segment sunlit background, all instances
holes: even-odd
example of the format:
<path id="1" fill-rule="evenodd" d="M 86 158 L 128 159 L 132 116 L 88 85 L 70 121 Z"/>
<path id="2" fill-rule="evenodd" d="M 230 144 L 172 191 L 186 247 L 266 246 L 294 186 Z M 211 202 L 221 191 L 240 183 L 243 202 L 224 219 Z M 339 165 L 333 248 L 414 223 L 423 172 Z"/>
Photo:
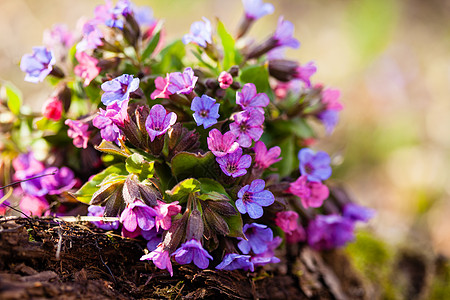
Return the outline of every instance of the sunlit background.
<path id="1" fill-rule="evenodd" d="M 314 59 L 319 69 L 312 79 L 340 89 L 345 107 L 339 125 L 332 136 L 323 138 L 315 147 L 327 150 L 334 158 L 334 179 L 345 184 L 357 202 L 374 208 L 379 212 L 370 225 L 381 236 L 395 245 L 415 240 L 423 247 L 432 246 L 435 252 L 450 255 L 450 186 L 449 182 L 450 146 L 450 1 L 390 0 L 267 0 L 276 6 L 275 13 L 258 21 L 250 33 L 259 41 L 274 31 L 278 16 L 283 15 L 296 26 L 295 36 L 302 43 L 299 50 L 287 52 L 287 56 L 304 63 Z M 25 83 L 18 65 L 22 55 L 31 52 L 32 46 L 42 45 L 42 32 L 56 23 L 66 23 L 70 29 L 75 29 L 80 16 L 93 17 L 93 8 L 103 2 L 88 0 L 48 0 L 44 1 L 26 0 L 0 0 L 0 79 L 11 81 L 23 91 L 25 101 L 35 109 L 49 96 L 50 88 L 44 84 Z M 204 16 L 213 21 L 216 17 L 221 19 L 231 31 L 236 28 L 243 11 L 240 0 L 203 0 L 140 1 L 135 0 L 135 4 L 152 6 L 155 18 L 164 19 L 168 40 L 179 38 L 189 31 L 190 24 Z"/>

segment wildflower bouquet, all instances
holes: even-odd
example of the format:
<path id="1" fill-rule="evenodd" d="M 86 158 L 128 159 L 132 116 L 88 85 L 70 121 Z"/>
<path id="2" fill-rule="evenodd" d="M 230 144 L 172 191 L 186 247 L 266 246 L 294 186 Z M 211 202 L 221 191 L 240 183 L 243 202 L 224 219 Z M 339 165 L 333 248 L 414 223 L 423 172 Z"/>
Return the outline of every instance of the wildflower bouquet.
<path id="1" fill-rule="evenodd" d="M 283 48 L 299 48 L 292 23 L 280 16 L 276 29 L 264 42 L 250 42 L 244 38 L 254 22 L 273 11 L 273 6 L 260 0 L 243 0 L 244 14 L 236 34 L 232 35 L 220 20 L 214 27 L 207 18 L 194 23 L 182 39 L 166 45 L 164 28 L 148 7 L 137 7 L 127 0 L 119 0 L 115 5 L 108 1 L 95 9 L 93 18 L 84 21 L 80 32 L 70 32 L 64 25 L 56 25 L 44 35 L 44 46 L 34 47 L 32 54 L 24 55 L 19 67 L 26 73 L 25 80 L 37 83 L 46 80 L 54 86 L 54 92 L 43 105 L 41 114 L 32 113 L 22 106 L 19 94 L 11 84 L 3 83 L 2 112 L 10 118 L 2 124 L 2 166 L 5 174 L 3 185 L 18 180 L 21 186 L 2 195 L 2 202 L 12 193 L 19 199 L 22 213 L 28 215 L 79 215 L 100 216 L 94 224 L 106 230 L 121 230 L 122 236 L 146 239 L 148 252 L 140 260 L 152 260 L 155 266 L 173 273 L 172 263 L 193 264 L 202 269 L 211 268 L 226 270 L 242 269 L 253 271 L 255 267 L 279 262 L 275 249 L 290 243 L 307 243 L 316 250 L 331 249 L 352 240 L 355 222 L 369 220 L 372 211 L 349 202 L 342 189 L 329 189 L 327 181 L 332 173 L 329 154 L 309 148 L 318 136 L 310 124 L 319 120 L 324 126 L 326 135 L 332 133 L 342 107 L 338 91 L 310 81 L 317 68 L 313 62 L 303 64 L 284 58 Z M 3 213 L 10 207 L 3 202 Z"/>

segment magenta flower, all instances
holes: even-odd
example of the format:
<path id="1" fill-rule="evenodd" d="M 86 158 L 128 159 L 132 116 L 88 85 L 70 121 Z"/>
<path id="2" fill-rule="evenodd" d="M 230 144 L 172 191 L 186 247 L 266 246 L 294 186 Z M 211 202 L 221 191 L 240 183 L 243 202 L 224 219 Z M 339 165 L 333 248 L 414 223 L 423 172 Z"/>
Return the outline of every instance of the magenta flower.
<path id="1" fill-rule="evenodd" d="M 208 259 L 213 260 L 213 257 L 204 249 L 199 241 L 195 239 L 190 239 L 192 240 L 186 242 L 181 245 L 181 247 L 176 250 L 172 255 L 179 264 L 188 264 L 192 262 L 201 269 L 204 269 L 208 267 L 209 263 Z"/>
<path id="2" fill-rule="evenodd" d="M 12 162 L 13 167 L 15 171 L 14 178 L 18 180 L 23 180 L 30 177 L 35 176 L 35 175 L 44 171 L 45 167 L 43 163 L 35 159 L 33 152 L 29 152 L 27 153 L 21 154 L 14 158 Z"/>
<path id="3" fill-rule="evenodd" d="M 44 189 L 46 189 L 48 194 L 51 195 L 60 194 L 65 191 L 70 190 L 76 184 L 76 180 L 73 172 L 70 168 L 64 167 L 59 169 L 55 167 L 50 167 L 45 170 L 46 174 L 56 173 L 52 175 L 39 178 Z"/>
<path id="4" fill-rule="evenodd" d="M 235 152 L 239 148 L 239 144 L 235 141 L 236 139 L 233 133 L 229 131 L 222 135 L 218 129 L 212 129 L 209 133 L 209 135 L 207 139 L 208 149 L 212 151 L 213 154 L 217 157 L 222 157 L 228 154 Z"/>
<path id="5" fill-rule="evenodd" d="M 141 201 L 137 199 L 135 202 L 128 204 L 122 213 L 120 217 L 120 221 L 125 229 L 130 232 L 134 232 L 138 227 L 142 230 L 148 230 L 152 229 L 155 225 L 155 216 L 157 215 L 156 211 L 152 207 L 148 206 Z"/>
<path id="6" fill-rule="evenodd" d="M 107 222 L 101 221 L 91 221 L 93 222 L 90 222 L 99 228 L 106 230 L 114 230 L 118 229 L 119 225 L 118 221 Z M 105 207 L 94 205 L 90 205 L 88 208 L 88 211 L 87 216 L 103 217 L 104 213 Z"/>
<path id="7" fill-rule="evenodd" d="M 249 168 L 251 164 L 251 156 L 247 154 L 242 156 L 243 149 L 239 148 L 232 153 L 226 155 L 221 157 L 216 157 L 216 160 L 219 165 L 221 169 L 227 176 L 231 176 L 234 178 L 242 176 L 247 173 L 247 168 Z"/>
<path id="8" fill-rule="evenodd" d="M 343 108 L 343 104 L 339 101 L 340 95 L 340 91 L 336 89 L 333 89 L 329 88 L 322 91 L 322 97 L 321 102 L 325 105 L 327 109 L 332 110 L 341 111 Z"/>
<path id="9" fill-rule="evenodd" d="M 238 247 L 243 254 L 248 254 L 251 250 L 255 254 L 262 254 L 268 250 L 268 245 L 272 242 L 273 238 L 273 233 L 271 229 L 267 227 L 267 225 L 260 224 L 254 223 L 249 224 L 245 224 L 243 228 L 243 232 L 246 238 L 247 239 L 239 238 L 240 242 L 238 243 Z"/>
<path id="10" fill-rule="evenodd" d="M 299 47 L 300 43 L 293 36 L 294 29 L 294 25 L 290 22 L 284 20 L 283 16 L 281 16 L 278 20 L 277 28 L 273 37 L 274 41 L 275 41 L 276 47 L 287 46 L 285 47 L 290 47 L 295 49 Z"/>
<path id="11" fill-rule="evenodd" d="M 99 22 L 95 19 L 86 22 L 83 26 L 82 33 L 83 31 L 83 38 L 76 46 L 76 51 L 79 52 L 83 52 L 87 50 L 94 49 L 98 47 L 103 45 L 103 34 L 99 28 L 98 27 Z"/>
<path id="12" fill-rule="evenodd" d="M 282 158 L 278 156 L 280 155 L 281 151 L 280 147 L 276 146 L 272 147 L 268 151 L 266 145 L 261 141 L 257 141 L 255 144 L 254 148 L 255 154 L 255 166 L 262 169 L 266 169 L 273 164 L 281 160 Z"/>
<path id="13" fill-rule="evenodd" d="M 313 62 L 308 62 L 308 63 L 302 66 L 298 66 L 293 77 L 302 81 L 306 84 L 307 88 L 311 86 L 310 77 L 316 73 L 317 69 Z"/>
<path id="14" fill-rule="evenodd" d="M 159 268 L 160 269 L 167 269 L 171 276 L 173 276 L 173 271 L 172 264 L 171 264 L 169 252 L 166 250 L 164 250 L 164 246 L 161 242 L 156 249 L 148 254 L 145 255 L 140 258 L 140 260 L 152 260 L 155 266 Z"/>
<path id="15" fill-rule="evenodd" d="M 69 128 L 67 133 L 69 137 L 73 139 L 73 143 L 75 147 L 84 149 L 88 147 L 87 146 L 89 138 L 90 131 L 88 131 L 89 125 L 81 121 L 68 119 L 64 122 Z"/>
<path id="16" fill-rule="evenodd" d="M 207 47 L 207 43 L 211 44 L 212 42 L 212 30 L 210 21 L 207 18 L 203 17 L 204 22 L 200 21 L 195 22 L 191 25 L 190 29 L 190 33 L 183 36 L 182 41 L 185 44 L 191 43 L 191 42 L 205 48 Z"/>
<path id="17" fill-rule="evenodd" d="M 296 181 L 291 183 L 288 192 L 299 197 L 301 200 L 302 204 L 305 208 L 314 207 L 316 208 L 321 206 L 324 200 L 328 198 L 329 194 L 329 190 L 328 187 L 320 182 L 314 182 L 308 181 L 307 176 L 301 175 Z"/>
<path id="18" fill-rule="evenodd" d="M 299 166 L 301 175 L 306 175 L 309 181 L 314 181 L 319 182 L 327 179 L 331 176 L 332 170 L 330 166 L 331 161 L 329 156 L 326 152 L 320 151 L 316 153 L 312 150 L 308 148 L 304 148 L 299 151 L 298 156 L 300 162 Z"/>
<path id="19" fill-rule="evenodd" d="M 100 86 L 105 93 L 102 95 L 101 100 L 104 105 L 109 105 L 115 102 L 121 103 L 129 99 L 130 93 L 136 91 L 139 87 L 139 78 L 133 78 L 133 75 L 124 74 L 111 80 L 105 82 Z"/>
<path id="20" fill-rule="evenodd" d="M 241 92 L 236 92 L 236 104 L 241 105 L 242 109 L 247 110 L 250 108 L 255 108 L 259 110 L 263 115 L 264 113 L 263 107 L 266 107 L 270 101 L 268 96 L 264 93 L 257 93 L 256 86 L 252 83 L 246 83 L 243 87 Z"/>
<path id="21" fill-rule="evenodd" d="M 216 266 L 216 269 L 223 270 L 234 270 L 238 269 L 249 270 L 252 272 L 254 271 L 254 265 L 250 260 L 251 256 L 249 255 L 242 255 L 234 253 L 230 253 L 226 255 L 225 256 L 220 264 Z"/>
<path id="22" fill-rule="evenodd" d="M 252 140 L 257 141 L 261 136 L 263 132 L 262 125 L 264 121 L 264 116 L 261 112 L 256 109 L 249 110 L 243 111 L 234 115 L 234 122 L 230 124 L 230 131 L 235 135 L 240 146 L 245 147 L 250 147 L 252 143 Z"/>
<path id="23" fill-rule="evenodd" d="M 167 88 L 169 84 L 169 74 L 165 77 L 167 78 L 160 77 L 160 76 L 155 79 L 155 89 L 152 93 L 151 95 L 151 99 L 153 100 L 157 98 L 164 98 L 168 99 L 171 94 L 167 89 Z"/>
<path id="24" fill-rule="evenodd" d="M 308 243 L 314 250 L 329 250 L 338 247 L 344 246 L 348 242 L 354 240 L 354 225 L 353 221 L 338 215 L 318 215 L 314 220 L 310 221 L 307 229 L 308 237 Z"/>
<path id="25" fill-rule="evenodd" d="M 97 67 L 98 61 L 96 58 L 90 56 L 84 52 L 78 52 L 74 55 L 79 63 L 74 69 L 74 73 L 78 76 L 84 79 L 84 86 L 88 86 L 93 79 L 99 75 L 101 68 Z"/>
<path id="26" fill-rule="evenodd" d="M 47 201 L 44 197 L 35 197 L 30 195 L 24 194 L 20 199 L 20 201 L 19 206 L 23 214 L 25 214 L 29 216 L 33 215 L 36 216 L 48 215 L 50 207 Z"/>
<path id="27" fill-rule="evenodd" d="M 42 46 L 38 47 L 33 47 L 33 54 L 26 54 L 22 57 L 20 65 L 21 70 L 27 73 L 24 80 L 32 83 L 42 82 L 47 75 L 49 75 L 52 70 L 55 63 L 55 58 L 52 51 L 47 50 L 45 47 Z"/>
<path id="28" fill-rule="evenodd" d="M 156 228 L 158 231 L 160 227 L 165 230 L 169 230 L 171 226 L 171 222 L 172 216 L 174 216 L 181 212 L 181 207 L 182 206 L 178 205 L 178 201 L 173 202 L 169 203 L 165 203 L 161 201 L 157 200 L 158 205 L 154 207 L 154 208 L 156 212 L 155 221 Z"/>
<path id="29" fill-rule="evenodd" d="M 62 115 L 63 106 L 62 103 L 59 99 L 55 97 L 50 98 L 44 102 L 42 109 L 42 115 L 46 118 L 50 120 L 59 121 Z"/>
<path id="30" fill-rule="evenodd" d="M 118 102 L 114 102 L 110 105 L 104 110 L 100 108 L 98 115 L 93 119 L 93 125 L 101 130 L 100 132 L 103 139 L 107 141 L 114 142 L 120 137 L 121 131 L 118 126 L 123 126 L 124 122 L 128 117 L 127 112 L 128 102 L 127 100 L 122 103 L 122 107 L 119 106 Z"/>
<path id="31" fill-rule="evenodd" d="M 242 0 L 243 5 L 244 7 L 245 15 L 247 19 L 256 20 L 266 15 L 271 14 L 274 12 L 274 8 L 272 4 L 268 3 L 263 3 L 262 0 Z"/>
<path id="32" fill-rule="evenodd" d="M 241 214 L 248 213 L 251 218 L 254 219 L 260 218 L 263 214 L 263 207 L 269 206 L 274 203 L 275 199 L 273 194 L 269 190 L 264 190 L 265 186 L 264 180 L 260 179 L 256 179 L 249 185 L 244 186 L 238 193 L 238 199 L 235 203 L 236 207 Z"/>
<path id="33" fill-rule="evenodd" d="M 178 72 L 174 72 L 169 74 L 168 80 L 169 82 L 166 89 L 171 94 L 190 94 L 193 90 L 198 79 L 198 77 L 194 75 L 192 68 L 188 67 L 182 72 L 184 73 Z"/>
<path id="34" fill-rule="evenodd" d="M 230 86 L 233 82 L 233 78 L 231 74 L 225 71 L 222 71 L 219 76 L 218 79 L 219 84 L 220 88 L 225 89 L 229 88 Z"/>
<path id="35" fill-rule="evenodd" d="M 151 110 L 145 124 L 146 128 L 152 142 L 157 136 L 164 135 L 169 128 L 176 123 L 177 115 L 173 112 L 167 113 L 163 106 L 159 104 L 152 106 Z"/>
<path id="36" fill-rule="evenodd" d="M 281 211 L 276 214 L 275 224 L 282 229 L 285 233 L 289 234 L 296 230 L 299 226 L 298 221 L 299 216 L 296 212 L 292 211 Z"/>
<path id="37" fill-rule="evenodd" d="M 194 119 L 198 126 L 202 125 L 205 129 L 217 123 L 217 119 L 221 116 L 218 113 L 220 104 L 216 103 L 216 100 L 206 95 L 202 95 L 202 97 L 195 97 L 191 104 L 191 109 L 195 112 L 193 115 Z"/>
<path id="38" fill-rule="evenodd" d="M 340 95 L 340 91 L 335 89 L 326 89 L 322 91 L 322 96 L 321 103 L 325 106 L 325 110 L 317 115 L 318 119 L 321 120 L 325 127 L 327 134 L 331 134 L 336 126 L 339 120 L 339 113 L 343 108 L 342 104 L 339 100 Z"/>

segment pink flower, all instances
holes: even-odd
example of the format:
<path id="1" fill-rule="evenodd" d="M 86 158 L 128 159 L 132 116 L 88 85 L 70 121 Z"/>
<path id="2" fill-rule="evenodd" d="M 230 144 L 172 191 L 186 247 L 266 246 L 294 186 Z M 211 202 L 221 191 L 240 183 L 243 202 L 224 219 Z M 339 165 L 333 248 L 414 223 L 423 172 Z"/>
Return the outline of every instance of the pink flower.
<path id="1" fill-rule="evenodd" d="M 89 125 L 81 121 L 68 119 L 65 122 L 66 125 L 69 126 L 68 132 L 67 132 L 69 137 L 73 139 L 73 143 L 77 148 L 81 148 L 86 149 L 88 143 L 90 131 L 88 131 Z"/>
<path id="2" fill-rule="evenodd" d="M 266 145 L 261 141 L 257 141 L 255 144 L 254 148 L 255 154 L 255 165 L 260 168 L 265 169 L 266 169 L 271 165 L 281 160 L 282 158 L 278 156 L 280 155 L 281 151 L 280 147 L 276 146 L 271 148 L 268 151 Z"/>
<path id="3" fill-rule="evenodd" d="M 19 205 L 23 213 L 30 216 L 30 215 L 41 216 L 44 214 L 48 215 L 49 211 L 49 205 L 46 199 L 42 197 L 36 197 L 26 194 L 25 194 L 21 197 Z"/>
<path id="4" fill-rule="evenodd" d="M 340 91 L 336 89 L 330 89 L 330 88 L 322 91 L 322 103 L 326 105 L 326 109 L 339 111 L 343 109 L 343 105 L 342 104 L 339 100 L 340 96 Z"/>
<path id="5" fill-rule="evenodd" d="M 155 90 L 151 95 L 151 99 L 153 100 L 157 98 L 164 98 L 168 99 L 171 94 L 167 89 L 167 88 L 169 84 L 169 75 L 167 75 L 166 78 L 161 77 L 157 77 L 155 80 Z"/>
<path id="6" fill-rule="evenodd" d="M 290 234 L 298 228 L 298 220 L 299 216 L 296 212 L 292 211 L 281 211 L 283 212 L 278 212 L 276 215 L 275 224 L 282 229 L 285 233 Z"/>
<path id="7" fill-rule="evenodd" d="M 93 79 L 97 76 L 99 75 L 101 68 L 97 67 L 98 61 L 96 58 L 90 56 L 84 52 L 78 52 L 74 55 L 79 63 L 74 69 L 74 73 L 78 76 L 84 79 L 84 86 L 88 86 Z"/>
<path id="8" fill-rule="evenodd" d="M 167 250 L 164 250 L 164 246 L 161 242 L 156 249 L 148 254 L 141 257 L 140 260 L 152 260 L 154 264 L 154 265 L 160 269 L 167 269 L 171 276 L 173 276 L 173 271 L 169 253 Z"/>
<path id="9" fill-rule="evenodd" d="M 218 78 L 220 88 L 225 89 L 227 89 L 233 82 L 233 77 L 228 72 L 224 71 L 222 72 L 221 72 Z"/>
<path id="10" fill-rule="evenodd" d="M 181 210 L 181 206 L 179 204 L 178 206 L 178 201 L 173 202 L 167 204 L 161 201 L 157 200 L 158 204 L 158 205 L 154 207 L 155 211 L 156 209 L 155 224 L 158 231 L 160 226 L 162 229 L 166 230 L 170 229 L 171 225 L 171 217 L 178 214 Z"/>
<path id="11" fill-rule="evenodd" d="M 291 183 L 289 188 L 287 191 L 292 194 L 298 196 L 301 200 L 302 204 L 305 208 L 314 207 L 320 207 L 325 199 L 329 197 L 329 191 L 328 187 L 320 182 L 314 182 L 308 181 L 306 175 L 301 175 L 296 181 Z"/>
<path id="12" fill-rule="evenodd" d="M 52 120 L 57 121 L 61 118 L 63 106 L 62 107 L 62 102 L 57 98 L 56 97 L 52 97 L 45 101 L 43 105 L 42 112 L 43 116 L 48 119 Z"/>
<path id="13" fill-rule="evenodd" d="M 305 230 L 302 226 L 298 226 L 295 230 L 290 233 L 285 235 L 287 243 L 292 244 L 304 241 L 306 240 L 306 234 Z"/>
<path id="14" fill-rule="evenodd" d="M 235 152 L 239 148 L 239 144 L 236 142 L 236 138 L 233 133 L 229 131 L 222 135 L 218 129 L 212 129 L 209 133 L 207 140 L 208 147 L 216 157 L 222 157 L 228 154 Z"/>

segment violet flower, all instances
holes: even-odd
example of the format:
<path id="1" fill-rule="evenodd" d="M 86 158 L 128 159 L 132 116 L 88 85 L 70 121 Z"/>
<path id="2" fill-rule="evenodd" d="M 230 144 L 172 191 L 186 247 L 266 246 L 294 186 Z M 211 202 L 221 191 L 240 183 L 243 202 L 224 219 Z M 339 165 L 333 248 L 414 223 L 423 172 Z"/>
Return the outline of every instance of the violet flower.
<path id="1" fill-rule="evenodd" d="M 76 75 L 84 79 L 84 86 L 88 86 L 93 79 L 99 75 L 101 68 L 97 67 L 98 61 L 96 58 L 90 56 L 84 52 L 76 52 L 75 56 L 79 64 L 75 66 L 74 71 L 75 75 Z"/>
<path id="2" fill-rule="evenodd" d="M 204 249 L 199 241 L 195 239 L 191 239 L 191 240 L 184 243 L 175 251 L 172 255 L 179 264 L 188 264 L 192 262 L 201 269 L 204 269 L 208 267 L 209 263 L 208 259 L 213 260 L 213 257 Z"/>
<path id="3" fill-rule="evenodd" d="M 241 92 L 236 92 L 236 104 L 240 105 L 244 111 L 250 108 L 255 108 L 264 115 L 263 107 L 266 107 L 270 101 L 268 96 L 264 93 L 257 93 L 256 86 L 252 83 L 246 83 L 242 88 Z"/>
<path id="4" fill-rule="evenodd" d="M 34 156 L 33 152 L 26 153 L 20 154 L 12 160 L 12 164 L 15 171 L 14 178 L 18 180 L 23 180 L 27 178 L 35 175 L 44 171 L 45 167 L 43 163 L 37 160 Z"/>
<path id="5" fill-rule="evenodd" d="M 124 23 L 120 16 L 126 16 L 133 12 L 132 11 L 132 10 L 130 1 L 126 0 L 119 0 L 114 8 L 113 8 L 109 10 L 110 14 L 109 18 L 105 21 L 105 25 L 109 27 L 115 27 L 121 29 L 123 29 Z"/>
<path id="6" fill-rule="evenodd" d="M 250 260 L 251 256 L 249 255 L 242 255 L 234 253 L 230 253 L 226 255 L 225 256 L 220 264 L 216 266 L 216 269 L 223 270 L 234 270 L 238 269 L 249 270 L 252 272 L 254 271 L 254 265 Z"/>
<path id="7" fill-rule="evenodd" d="M 343 211 L 343 217 L 344 217 L 355 222 L 358 221 L 367 222 L 375 215 L 375 211 L 372 209 L 352 203 L 349 203 L 344 206 Z"/>
<path id="8" fill-rule="evenodd" d="M 326 152 L 320 151 L 316 153 L 312 150 L 308 148 L 304 148 L 299 151 L 298 156 L 300 162 L 299 166 L 301 175 L 306 175 L 309 181 L 314 181 L 319 182 L 327 179 L 331 176 L 332 170 L 330 166 L 331 161 L 329 156 Z"/>
<path id="9" fill-rule="evenodd" d="M 337 124 L 339 120 L 339 112 L 335 110 L 325 110 L 317 115 L 318 119 L 324 124 L 326 132 L 329 136 L 332 133 Z"/>
<path id="10" fill-rule="evenodd" d="M 198 79 L 198 77 L 194 75 L 192 68 L 188 67 L 182 72 L 184 73 L 178 72 L 169 73 L 168 80 L 167 91 L 171 94 L 190 94 L 193 90 Z"/>
<path id="11" fill-rule="evenodd" d="M 239 148 L 232 153 L 226 155 L 221 157 L 216 157 L 216 160 L 219 165 L 221 169 L 227 176 L 231 176 L 234 178 L 242 176 L 247 173 L 247 168 L 249 168 L 251 164 L 251 156 L 247 154 L 246 155 L 242 155 L 243 152 L 241 148 Z"/>
<path id="12" fill-rule="evenodd" d="M 221 116 L 218 113 L 220 104 L 216 103 L 216 100 L 206 95 L 202 95 L 202 97 L 195 97 L 191 104 L 191 109 L 195 112 L 193 115 L 194 119 L 198 126 L 202 125 L 205 129 L 217 123 L 217 119 Z"/>
<path id="13" fill-rule="evenodd" d="M 127 206 L 122 213 L 120 217 L 120 221 L 125 229 L 130 232 L 134 232 L 138 227 L 142 230 L 148 230 L 152 229 L 155 225 L 155 216 L 157 215 L 156 211 L 152 207 L 148 206 L 138 199 L 137 201 L 127 205 Z"/>
<path id="14" fill-rule="evenodd" d="M 261 254 L 267 251 L 268 245 L 273 239 L 273 233 L 271 229 L 267 227 L 267 225 L 260 224 L 254 223 L 249 224 L 245 224 L 243 228 L 243 232 L 247 240 L 243 239 L 244 238 L 239 238 L 240 242 L 238 243 L 238 247 L 243 254 L 248 254 L 251 250 L 255 254 Z"/>
<path id="15" fill-rule="evenodd" d="M 299 47 L 301 45 L 300 44 L 297 39 L 293 38 L 294 26 L 291 22 L 284 20 L 283 16 L 282 15 L 278 20 L 277 28 L 273 37 L 274 41 L 275 41 L 276 47 L 287 46 L 285 47 L 290 47 L 295 49 Z"/>
<path id="16" fill-rule="evenodd" d="M 148 241 L 147 244 L 147 248 L 150 252 L 155 250 L 157 247 L 162 241 L 162 237 L 163 231 L 158 231 L 154 226 L 151 230 L 145 231 L 141 231 L 141 233 L 142 237 Z"/>
<path id="17" fill-rule="evenodd" d="M 69 128 L 67 132 L 68 136 L 73 139 L 73 143 L 75 147 L 80 148 L 86 149 L 88 143 L 90 131 L 88 131 L 89 125 L 81 121 L 68 119 L 64 122 Z"/>
<path id="18" fill-rule="evenodd" d="M 134 17 L 139 26 L 144 27 L 153 27 L 157 21 L 156 20 L 153 16 L 153 10 L 148 6 L 142 6 L 140 7 L 134 7 L 133 11 L 134 13 Z"/>
<path id="19" fill-rule="evenodd" d="M 44 46 L 37 47 L 33 47 L 33 54 L 26 54 L 22 57 L 20 65 L 21 70 L 27 73 L 24 80 L 32 83 L 42 82 L 47 75 L 49 75 L 52 70 L 55 63 L 55 58 L 52 51 L 47 50 Z"/>
<path id="20" fill-rule="evenodd" d="M 322 206 L 324 200 L 328 198 L 329 194 L 329 191 L 328 187 L 320 182 L 312 182 L 308 180 L 306 175 L 302 175 L 295 181 L 291 183 L 288 192 L 299 197 L 301 201 L 304 208 L 314 207 L 316 208 Z"/>
<path id="21" fill-rule="evenodd" d="M 62 167 L 59 169 L 55 167 L 50 167 L 45 170 L 46 175 L 47 174 L 55 173 L 51 175 L 39 178 L 44 189 L 46 189 L 48 194 L 51 195 L 60 194 L 65 191 L 70 190 L 76 184 L 76 180 L 73 172 L 70 168 Z"/>
<path id="22" fill-rule="evenodd" d="M 140 260 L 152 260 L 155 266 L 159 268 L 160 269 L 167 269 L 171 276 L 173 276 L 173 271 L 172 264 L 171 264 L 169 252 L 166 250 L 164 250 L 164 246 L 163 243 L 160 243 L 155 250 L 141 257 Z"/>
<path id="23" fill-rule="evenodd" d="M 50 30 L 48 29 L 44 31 L 43 37 L 43 41 L 44 45 L 52 49 L 56 49 L 61 46 L 67 48 L 71 47 L 74 43 L 75 39 L 72 33 L 68 30 L 67 25 L 63 24 L 54 24 Z"/>
<path id="24" fill-rule="evenodd" d="M 106 222 L 104 221 L 92 221 L 90 222 L 99 228 L 106 230 L 114 230 L 118 229 L 119 225 L 119 221 Z M 88 211 L 87 216 L 103 217 L 104 213 L 105 207 L 94 205 L 90 205 L 88 208 Z"/>
<path id="25" fill-rule="evenodd" d="M 212 30 L 210 21 L 207 18 L 203 17 L 203 23 L 202 21 L 198 21 L 193 23 L 190 28 L 190 33 L 183 36 L 182 41 L 185 44 L 191 43 L 191 42 L 200 46 L 204 48 L 206 48 L 208 43 L 211 44 L 212 42 Z"/>
<path id="26" fill-rule="evenodd" d="M 152 142 L 157 136 L 164 135 L 169 128 L 176 123 L 177 115 L 173 112 L 167 113 L 164 107 L 159 104 L 155 104 L 151 109 L 146 121 L 145 126 L 148 133 Z"/>
<path id="27" fill-rule="evenodd" d="M 266 169 L 272 165 L 273 164 L 281 160 L 282 158 L 278 156 L 282 153 L 280 147 L 276 146 L 272 147 L 268 151 L 266 145 L 261 141 L 257 141 L 255 144 L 254 148 L 255 154 L 255 165 L 257 168 Z"/>
<path id="28" fill-rule="evenodd" d="M 269 263 L 279 263 L 280 259 L 274 256 L 274 250 L 280 245 L 283 240 L 281 237 L 277 236 L 267 243 L 267 250 L 263 253 L 252 256 L 251 261 L 255 266 L 261 266 L 265 265 Z"/>
<path id="29" fill-rule="evenodd" d="M 275 199 L 273 194 L 269 190 L 264 190 L 265 186 L 264 180 L 260 179 L 255 179 L 252 183 L 241 188 L 237 195 L 238 197 L 235 203 L 236 207 L 241 214 L 249 213 L 250 218 L 255 219 L 260 218 L 263 214 L 263 207 L 269 206 L 274 203 Z"/>
<path id="30" fill-rule="evenodd" d="M 339 113 L 343 108 L 342 104 L 339 100 L 340 95 L 340 91 L 335 89 L 326 89 L 322 91 L 322 96 L 321 103 L 325 106 L 325 110 L 317 115 L 318 119 L 321 120 L 325 127 L 327 134 L 331 134 L 336 126 L 339 120 Z"/>
<path id="31" fill-rule="evenodd" d="M 297 67 L 294 76 L 294 78 L 298 79 L 302 81 L 306 84 L 307 88 L 311 86 L 310 77 L 316 73 L 317 69 L 313 62 L 309 62 L 302 66 L 301 65 Z"/>
<path id="32" fill-rule="evenodd" d="M 233 133 L 229 131 L 222 135 L 220 131 L 214 128 L 210 131 L 207 139 L 208 149 L 212 151 L 213 154 L 217 157 L 222 157 L 228 154 L 235 152 L 239 148 L 239 144 L 236 141 L 236 139 Z"/>
<path id="33" fill-rule="evenodd" d="M 102 89 L 105 93 L 102 95 L 101 100 L 104 105 L 109 105 L 115 102 L 119 102 L 119 104 L 129 99 L 130 93 L 136 91 L 139 87 L 139 78 L 133 78 L 133 75 L 124 74 L 120 76 L 108 81 L 104 82 L 101 86 Z"/>
<path id="34" fill-rule="evenodd" d="M 247 19 L 256 20 L 266 15 L 271 14 L 274 12 L 274 7 L 272 4 L 268 3 L 263 3 L 262 0 L 242 0 L 243 5 L 244 7 L 245 15 Z"/>
<path id="35" fill-rule="evenodd" d="M 124 120 L 128 118 L 127 112 L 126 112 L 128 105 L 128 101 L 124 101 L 121 108 L 117 101 L 110 105 L 104 110 L 100 108 L 98 115 L 93 119 L 93 126 L 94 126 L 100 129 L 101 136 L 104 140 L 112 142 L 116 142 L 121 134 L 121 131 L 118 126 L 123 126 Z"/>
<path id="36" fill-rule="evenodd" d="M 86 22 L 83 26 L 82 33 L 83 31 L 83 38 L 76 46 L 76 51 L 79 52 L 83 52 L 87 50 L 95 49 L 98 47 L 103 45 L 103 34 L 99 28 L 98 27 L 99 22 L 97 20 L 93 19 Z"/>
<path id="37" fill-rule="evenodd" d="M 252 140 L 257 141 L 261 136 L 263 132 L 262 125 L 264 121 L 264 116 L 261 112 L 256 109 L 249 110 L 243 111 L 234 115 L 234 122 L 230 124 L 230 131 L 235 135 L 240 146 L 245 147 L 250 147 L 252 143 Z"/>
<path id="38" fill-rule="evenodd" d="M 169 203 L 165 203 L 161 201 L 157 200 L 158 205 L 154 207 L 154 208 L 156 212 L 155 221 L 156 228 L 158 231 L 160 227 L 165 230 L 169 230 L 171 226 L 171 222 L 172 216 L 174 216 L 181 212 L 181 207 L 182 206 L 178 205 L 178 201 L 176 201 Z"/>
<path id="39" fill-rule="evenodd" d="M 308 243 L 314 250 L 329 250 L 338 247 L 344 246 L 348 242 L 354 240 L 354 225 L 353 221 L 338 215 L 318 215 L 315 219 L 310 222 L 307 229 L 308 237 Z"/>

